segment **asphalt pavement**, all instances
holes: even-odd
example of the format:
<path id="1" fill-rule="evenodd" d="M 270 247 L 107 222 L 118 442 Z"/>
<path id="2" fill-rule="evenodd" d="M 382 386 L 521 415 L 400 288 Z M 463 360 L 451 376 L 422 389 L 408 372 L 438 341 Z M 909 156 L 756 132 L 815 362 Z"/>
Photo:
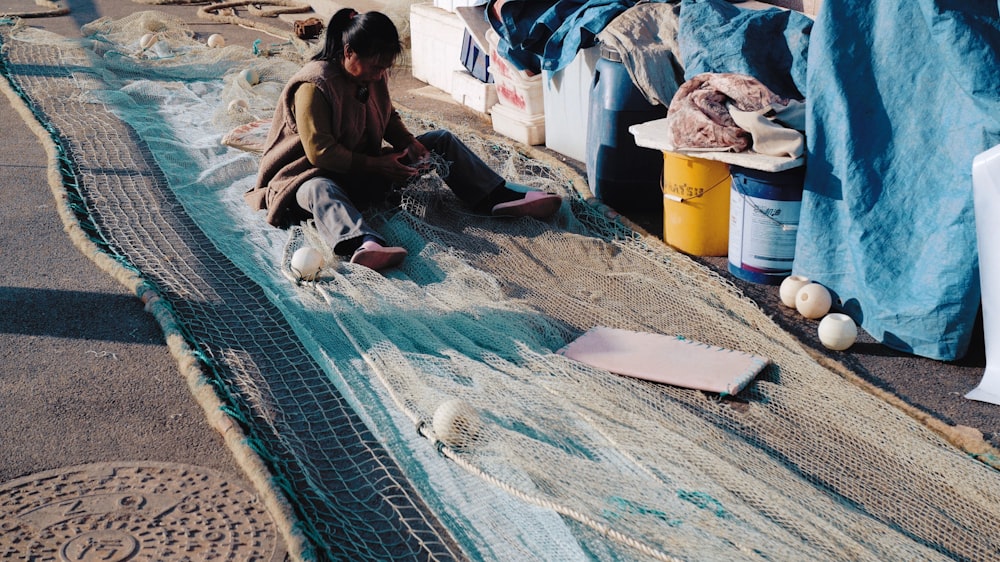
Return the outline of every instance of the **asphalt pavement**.
<path id="1" fill-rule="evenodd" d="M 241 474 L 219 435 L 209 426 L 204 412 L 192 396 L 165 342 L 160 326 L 139 299 L 77 249 L 66 232 L 47 178 L 48 160 L 42 144 L 5 97 L 0 102 L 0 190 L 6 203 L 0 206 L 0 417 L 0 482 L 44 470 L 86 463 L 119 460 L 180 462 L 213 468 L 240 480 Z M 74 2 L 69 16 L 26 19 L 29 25 L 42 27 L 67 36 L 79 35 L 79 26 L 102 16 L 119 17 L 138 8 L 137 3 L 109 2 Z M 193 16 L 194 6 L 183 10 Z M 26 1 L 24 9 L 35 6 Z"/>
<path id="2" fill-rule="evenodd" d="M 112 472 L 126 466 L 120 474 L 150 471 L 149 479 L 163 478 L 158 496 L 178 502 L 202 493 L 228 497 L 236 490 L 256 494 L 251 482 L 197 400 L 166 343 L 163 330 L 143 302 L 74 245 L 59 214 L 58 194 L 49 187 L 48 160 L 43 144 L 5 96 L 0 96 L 0 189 L 6 204 L 0 205 L 0 505 L 0 558 L 27 540 L 59 535 L 15 526 L 25 490 L 58 504 L 61 492 L 47 486 L 52 472 L 81 486 L 80 496 L 86 508 L 74 522 L 60 521 L 62 527 L 77 525 L 79 536 L 98 544 L 132 545 L 142 534 L 137 528 L 133 537 L 105 529 L 94 534 L 88 525 L 113 525 L 116 519 L 143 519 L 141 505 L 107 511 L 100 498 Z M 73 1 L 69 15 L 25 19 L 26 23 L 70 37 L 79 36 L 81 25 L 105 16 L 114 18 L 153 7 L 115 0 Z M 280 533 L 267 513 L 248 510 L 225 515 L 271 538 L 256 551 L 245 556 L 263 560 L 281 560 L 285 552 Z M 200 34 L 221 30 L 249 46 L 259 34 L 226 26 L 203 25 L 196 17 L 196 6 L 156 7 L 188 19 Z M 71 537 L 62 544 L 62 559 L 92 559 L 73 549 L 83 544 Z M 192 490 L 185 467 L 204 472 L 209 490 Z M 33 1 L 6 1 L 0 12 L 40 10 Z M 213 545 L 203 541 L 186 547 L 208 559 Z M 27 547 L 41 559 L 47 559 L 42 540 Z M 117 493 L 135 483 L 121 480 Z"/>

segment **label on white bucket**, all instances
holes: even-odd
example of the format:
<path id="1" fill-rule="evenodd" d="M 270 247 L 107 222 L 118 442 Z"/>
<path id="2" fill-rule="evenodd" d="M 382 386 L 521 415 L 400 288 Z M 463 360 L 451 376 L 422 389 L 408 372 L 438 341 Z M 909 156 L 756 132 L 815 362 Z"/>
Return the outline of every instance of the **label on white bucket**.
<path id="1" fill-rule="evenodd" d="M 731 192 L 730 211 L 730 225 L 728 259 L 735 266 L 765 272 L 791 272 L 794 256 L 801 201 L 786 201 L 763 199 L 744 195 L 734 188 Z"/>

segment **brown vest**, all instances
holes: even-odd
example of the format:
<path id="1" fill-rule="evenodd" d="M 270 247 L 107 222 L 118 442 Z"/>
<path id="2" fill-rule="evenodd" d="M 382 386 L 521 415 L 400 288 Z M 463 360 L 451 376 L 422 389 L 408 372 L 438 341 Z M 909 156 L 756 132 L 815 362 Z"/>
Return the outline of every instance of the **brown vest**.
<path id="1" fill-rule="evenodd" d="M 393 109 L 385 80 L 370 85 L 368 102 L 359 105 L 355 99 L 357 84 L 349 80 L 338 62 L 310 61 L 289 80 L 279 97 L 261 160 L 256 185 L 244 195 L 253 210 L 266 210 L 266 221 L 272 225 L 285 228 L 300 219 L 304 213 L 295 202 L 295 192 L 302 183 L 316 176 L 335 177 L 335 172 L 316 167 L 308 159 L 299 137 L 293 108 L 295 92 L 299 85 L 307 82 L 315 85 L 331 105 L 333 119 L 332 130 L 339 132 L 339 143 L 351 151 L 378 156 L 389 122 L 398 117 Z"/>

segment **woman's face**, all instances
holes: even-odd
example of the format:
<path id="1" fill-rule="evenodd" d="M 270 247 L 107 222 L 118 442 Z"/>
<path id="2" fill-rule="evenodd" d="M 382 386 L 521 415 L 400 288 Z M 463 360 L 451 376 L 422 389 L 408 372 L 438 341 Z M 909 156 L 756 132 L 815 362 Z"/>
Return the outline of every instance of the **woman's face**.
<path id="1" fill-rule="evenodd" d="M 349 46 L 345 46 L 345 51 L 343 63 L 344 68 L 348 74 L 352 76 L 357 82 L 365 84 L 381 80 L 392 65 L 392 58 L 383 56 L 363 57 L 358 56 Z"/>

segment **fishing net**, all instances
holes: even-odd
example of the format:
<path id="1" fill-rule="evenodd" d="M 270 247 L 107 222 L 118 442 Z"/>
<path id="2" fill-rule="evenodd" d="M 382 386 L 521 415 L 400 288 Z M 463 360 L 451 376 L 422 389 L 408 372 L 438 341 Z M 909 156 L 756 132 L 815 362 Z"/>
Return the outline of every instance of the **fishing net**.
<path id="1" fill-rule="evenodd" d="M 584 196 L 586 182 L 564 165 L 481 132 L 451 128 L 495 169 L 513 181 L 562 194 L 567 200 L 552 221 L 491 219 L 463 207 L 433 172 L 400 188 L 399 200 L 373 209 L 369 221 L 392 243 L 410 251 L 400 268 L 381 274 L 335 258 L 310 223 L 285 231 L 271 228 L 241 200 L 256 173 L 257 155 L 220 144 L 229 127 L 268 117 L 281 83 L 297 66 L 295 49 L 259 55 L 234 48 L 207 51 L 170 18 L 146 12 L 170 33 L 168 54 L 149 56 L 126 31 L 135 21 L 100 21 L 83 41 L 71 41 L 22 26 L 0 28 L 6 91 L 52 142 L 53 186 L 85 247 L 141 296 L 161 321 L 193 388 L 246 467 L 261 469 L 256 483 L 285 530 L 291 552 L 299 559 L 656 560 L 989 560 L 1000 554 L 1000 475 L 906 414 L 848 380 L 836 367 L 819 363 L 726 280 L 633 228 Z M 767 357 L 774 363 L 736 396 L 723 396 L 623 377 L 572 361 L 556 352 L 595 325 L 665 334 Z M 292 254 L 304 245 L 319 249 L 326 260 L 315 281 L 300 281 L 289 266 Z M 404 110 L 402 115 L 416 133 L 448 124 Z M 256 84 L 236 84 L 250 66 L 263 78 Z M 248 108 L 229 108 L 233 99 L 246 99 Z"/>

